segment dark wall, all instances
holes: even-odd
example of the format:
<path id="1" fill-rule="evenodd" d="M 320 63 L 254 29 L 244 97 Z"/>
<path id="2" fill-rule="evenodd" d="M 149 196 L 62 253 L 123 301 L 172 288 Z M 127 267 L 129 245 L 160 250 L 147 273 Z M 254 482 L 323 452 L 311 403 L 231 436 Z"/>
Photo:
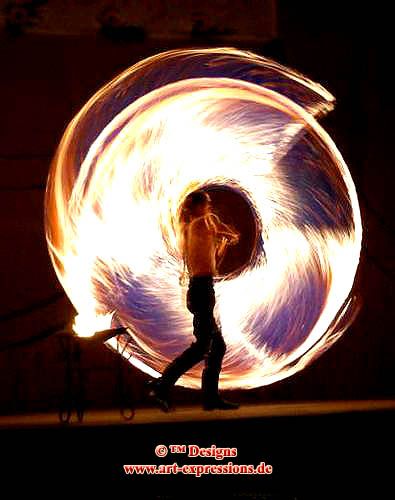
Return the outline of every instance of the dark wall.
<path id="1" fill-rule="evenodd" d="M 68 122 L 90 96 L 113 76 L 140 59 L 166 49 L 188 44 L 176 42 L 115 43 L 101 38 L 31 36 L 11 38 L 4 34 L 0 36 L 1 98 L 0 149 L 0 223 L 2 238 L 0 249 L 0 375 L 2 382 L 0 393 L 0 410 L 4 412 L 56 409 L 67 394 L 67 375 L 71 376 L 73 390 L 91 406 L 106 406 L 118 403 L 120 386 L 142 404 L 141 382 L 145 377 L 102 345 L 80 344 L 80 351 L 67 349 L 57 331 L 72 317 L 72 309 L 57 280 L 48 258 L 43 229 L 43 195 L 50 160 Z M 376 398 L 395 397 L 394 272 L 394 245 L 395 236 L 392 155 L 393 137 L 389 47 L 385 27 L 386 13 L 369 11 L 345 12 L 335 5 L 329 13 L 317 12 L 299 2 L 278 2 L 279 38 L 270 44 L 239 45 L 276 58 L 319 82 L 335 95 L 338 101 L 335 110 L 321 122 L 335 141 L 351 170 L 359 195 L 364 225 L 363 253 L 356 288 L 361 298 L 362 310 L 351 328 L 331 349 L 306 369 L 295 376 L 270 387 L 246 392 L 239 396 L 247 401 Z M 178 390 L 177 397 L 181 400 L 189 400 L 190 391 Z M 200 44 L 222 45 L 212 40 Z M 71 360 L 71 372 L 67 371 L 67 359 Z"/>
<path id="2" fill-rule="evenodd" d="M 350 398 L 393 397 L 395 392 L 394 283 L 395 274 L 394 259 L 395 225 L 393 221 L 394 205 L 393 191 L 394 177 L 392 156 L 393 130 L 392 121 L 393 107 L 390 85 L 391 62 L 390 15 L 382 6 L 377 10 L 373 4 L 340 6 L 340 2 L 331 3 L 326 10 L 319 11 L 302 2 L 279 2 L 280 21 L 279 32 L 284 41 L 286 62 L 322 84 L 335 95 L 337 102 L 335 110 L 323 120 L 323 125 L 328 131 L 342 153 L 355 181 L 360 202 L 364 227 L 363 247 L 356 289 L 361 296 L 362 308 L 356 321 L 342 339 L 312 366 L 284 384 L 291 393 L 304 392 L 305 383 L 315 378 L 316 391 L 324 398 L 346 397 Z"/>

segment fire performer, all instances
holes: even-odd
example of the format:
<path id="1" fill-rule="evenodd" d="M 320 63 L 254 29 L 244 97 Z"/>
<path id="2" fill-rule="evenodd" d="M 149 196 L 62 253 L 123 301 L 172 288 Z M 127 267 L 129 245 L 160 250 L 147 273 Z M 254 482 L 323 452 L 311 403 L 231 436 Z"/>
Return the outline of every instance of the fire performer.
<path id="1" fill-rule="evenodd" d="M 221 398 L 218 391 L 218 382 L 226 347 L 222 334 L 215 320 L 213 313 L 215 303 L 214 276 L 218 275 L 218 268 L 225 254 L 227 246 L 237 244 L 240 236 L 236 230 L 222 222 L 218 216 L 212 212 L 210 195 L 202 189 L 189 194 L 182 207 L 180 219 L 182 239 L 181 240 L 184 263 L 184 277 L 187 271 L 189 278 L 189 284 L 187 294 L 187 308 L 193 315 L 193 331 L 196 341 L 168 365 L 159 379 L 149 382 L 149 394 L 164 411 L 170 411 L 170 402 L 169 397 L 170 389 L 181 376 L 199 362 L 205 360 L 205 366 L 202 373 L 202 382 L 203 406 L 204 410 L 223 409 L 237 409 L 239 405 Z"/>

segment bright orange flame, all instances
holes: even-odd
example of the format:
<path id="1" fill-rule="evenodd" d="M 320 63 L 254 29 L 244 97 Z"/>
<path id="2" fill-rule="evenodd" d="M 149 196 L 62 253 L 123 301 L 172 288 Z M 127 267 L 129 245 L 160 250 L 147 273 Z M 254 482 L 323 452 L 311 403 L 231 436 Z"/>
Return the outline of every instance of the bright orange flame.
<path id="1" fill-rule="evenodd" d="M 313 115 L 331 108 L 333 99 L 325 90 L 300 76 L 271 62 L 272 68 L 321 96 L 319 104 L 302 107 L 278 92 L 244 81 L 227 78 L 192 78 L 171 83 L 150 92 L 127 106 L 110 121 L 91 145 L 85 157 L 76 165 L 79 128 L 89 110 L 105 100 L 122 79 L 135 78 L 149 62 L 143 62 L 133 67 L 98 92 L 84 107 L 68 126 L 53 162 L 48 183 L 47 200 L 47 238 L 51 256 L 58 277 L 79 314 L 73 327 L 79 336 L 90 336 L 96 331 L 110 328 L 114 310 L 106 311 L 97 296 L 97 287 L 114 294 L 109 276 L 117 275 L 119 281 L 130 285 L 130 274 L 168 307 L 173 336 L 170 343 L 182 345 L 191 341 L 191 317 L 185 306 L 185 288 L 180 289 L 178 277 L 182 269 L 177 218 L 178 209 L 188 192 L 215 182 L 237 185 L 248 196 L 257 214 L 262 214 L 267 236 L 265 243 L 266 260 L 231 280 L 216 283 L 217 306 L 215 311 L 228 347 L 221 380 L 222 388 L 253 387 L 272 383 L 298 372 L 333 343 L 345 330 L 349 323 L 343 319 L 352 301 L 350 295 L 360 255 L 362 227 L 355 187 L 346 165 L 331 139 L 316 121 Z M 279 163 L 297 141 L 301 133 L 307 133 L 326 150 L 331 160 L 335 184 L 348 200 L 351 208 L 353 230 L 317 229 L 306 224 L 303 231 L 294 224 L 301 207 L 294 191 L 279 170 Z M 263 309 L 267 323 L 291 303 L 296 284 L 303 284 L 309 275 L 316 275 L 325 288 L 325 299 L 319 316 L 303 340 L 289 352 L 281 353 L 256 342 L 255 320 Z M 169 341 L 154 337 L 155 325 L 147 325 L 132 312 L 128 326 L 132 343 L 123 350 L 131 363 L 148 373 L 157 375 L 169 359 L 164 353 Z M 262 64 L 266 61 L 254 55 L 230 49 L 216 49 L 217 53 L 239 57 Z M 300 323 L 287 326 L 289 338 L 303 327 L 309 304 L 301 303 Z M 197 368 L 181 378 L 180 383 L 189 387 L 198 387 L 200 374 Z M 252 122 L 246 111 L 263 111 L 260 122 Z M 108 344 L 116 349 L 116 339 L 111 339 Z M 167 52 L 157 59 L 169 57 Z"/>

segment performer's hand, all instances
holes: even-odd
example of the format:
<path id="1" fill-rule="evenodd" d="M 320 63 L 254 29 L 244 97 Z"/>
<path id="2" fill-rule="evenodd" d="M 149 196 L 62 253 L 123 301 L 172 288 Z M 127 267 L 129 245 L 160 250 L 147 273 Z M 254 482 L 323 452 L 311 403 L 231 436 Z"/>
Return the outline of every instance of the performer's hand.
<path id="1" fill-rule="evenodd" d="M 227 244 L 228 246 L 229 241 L 227 237 L 224 236 L 223 235 L 219 241 L 219 243 L 217 249 L 218 253 L 221 254 L 225 251 Z"/>
<path id="2" fill-rule="evenodd" d="M 228 244 L 234 246 L 232 245 L 236 245 L 239 242 L 240 236 L 241 235 L 237 234 L 233 236 L 228 240 Z"/>

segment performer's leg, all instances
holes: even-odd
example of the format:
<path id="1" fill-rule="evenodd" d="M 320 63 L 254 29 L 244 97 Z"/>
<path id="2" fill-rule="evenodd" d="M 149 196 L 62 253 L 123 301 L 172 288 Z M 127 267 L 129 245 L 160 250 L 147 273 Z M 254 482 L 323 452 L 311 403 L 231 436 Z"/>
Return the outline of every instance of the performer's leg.
<path id="1" fill-rule="evenodd" d="M 207 316 L 207 311 L 202 312 L 195 309 L 193 320 L 194 334 L 197 340 L 180 355 L 171 362 L 165 369 L 161 377 L 156 382 L 157 389 L 160 391 L 163 397 L 167 397 L 170 388 L 178 379 L 181 376 L 199 362 L 202 361 L 209 350 L 211 345 L 211 333 L 212 325 L 210 316 Z"/>
<path id="2" fill-rule="evenodd" d="M 205 401 L 210 408 L 216 407 L 225 409 L 237 407 L 231 403 L 221 401 L 218 395 L 218 381 L 223 359 L 226 349 L 225 342 L 212 314 L 215 303 L 215 296 L 211 277 L 200 277 L 191 281 L 187 296 L 187 307 L 193 314 L 194 335 L 198 340 L 167 366 L 162 375 L 154 384 L 153 394 L 166 412 L 169 407 L 168 397 L 169 389 L 180 377 L 197 363 L 205 359 L 205 368 L 202 375 L 202 387 Z"/>
<path id="3" fill-rule="evenodd" d="M 209 351 L 205 357 L 205 367 L 202 373 L 202 382 L 203 406 L 205 410 L 211 410 L 215 409 L 230 410 L 239 408 L 239 404 L 222 399 L 219 394 L 219 378 L 222 366 L 222 362 L 226 351 L 226 345 L 220 329 L 217 324 L 213 315 L 213 309 L 209 309 L 209 315 L 205 317 L 210 326 L 208 329 L 211 339 Z"/>
<path id="4" fill-rule="evenodd" d="M 226 346 L 221 332 L 215 323 L 213 318 L 212 337 L 209 351 L 205 357 L 205 367 L 202 374 L 202 390 L 204 402 L 216 401 L 219 397 L 218 386 L 221 369 L 222 365 L 222 361 L 226 351 Z"/>
<path id="5" fill-rule="evenodd" d="M 209 336 L 203 334 L 197 336 L 197 340 L 179 356 L 175 359 L 167 366 L 158 382 L 162 391 L 166 394 L 169 389 L 178 379 L 181 376 L 199 362 L 203 360 L 210 347 L 210 340 Z M 199 328 L 204 328 L 204 321 L 202 322 L 200 318 L 196 318 L 195 314 L 194 323 L 200 323 Z"/>

